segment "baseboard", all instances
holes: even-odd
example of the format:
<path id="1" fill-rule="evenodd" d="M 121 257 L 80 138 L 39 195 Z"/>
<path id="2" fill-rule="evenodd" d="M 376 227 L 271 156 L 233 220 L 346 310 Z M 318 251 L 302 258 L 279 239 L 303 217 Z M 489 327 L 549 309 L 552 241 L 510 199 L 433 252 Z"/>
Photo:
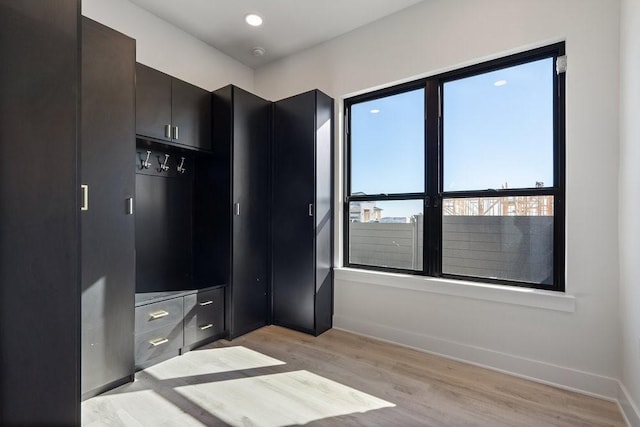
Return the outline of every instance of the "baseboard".
<path id="1" fill-rule="evenodd" d="M 618 382 L 618 397 L 617 399 L 622 413 L 628 425 L 632 427 L 640 427 L 640 412 L 634 403 L 629 394 L 625 386 L 620 382 Z"/>
<path id="2" fill-rule="evenodd" d="M 84 393 L 81 396 L 81 402 L 101 394 L 105 392 L 120 386 L 134 381 L 134 375 L 132 374 L 125 377 L 119 379 L 97 388 Z"/>
<path id="3" fill-rule="evenodd" d="M 384 325 L 366 322 L 346 316 L 334 315 L 334 328 L 366 336 L 411 348 L 513 375 L 534 381 L 601 398 L 611 401 L 618 401 L 621 387 L 617 379 L 594 374 L 574 369 L 538 361 L 474 346 L 468 345 L 418 333 L 394 328 Z M 638 424 L 630 424 L 634 427 Z"/>

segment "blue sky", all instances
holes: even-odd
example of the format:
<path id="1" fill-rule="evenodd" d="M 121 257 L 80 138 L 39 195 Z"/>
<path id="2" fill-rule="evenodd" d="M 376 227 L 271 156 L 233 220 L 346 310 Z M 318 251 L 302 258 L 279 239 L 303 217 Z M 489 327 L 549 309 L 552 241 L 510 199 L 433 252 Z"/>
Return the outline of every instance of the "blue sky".
<path id="1" fill-rule="evenodd" d="M 546 186 L 553 186 L 553 59 L 549 58 L 513 67 L 445 83 L 443 91 L 443 142 L 443 191 L 498 189 L 507 182 L 509 188 L 533 188 L 538 180 Z M 380 99 L 353 105 L 351 111 L 351 191 L 372 194 L 387 193 L 420 192 L 424 191 L 424 90 L 420 89 Z M 383 211 L 383 216 L 407 216 L 415 214 L 415 204 L 394 203 Z"/>

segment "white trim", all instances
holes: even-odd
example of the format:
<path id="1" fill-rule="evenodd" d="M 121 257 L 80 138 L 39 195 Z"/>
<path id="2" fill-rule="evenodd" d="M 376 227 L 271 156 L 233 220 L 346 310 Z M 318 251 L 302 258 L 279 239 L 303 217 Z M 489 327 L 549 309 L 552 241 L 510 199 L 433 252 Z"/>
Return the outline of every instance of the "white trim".
<path id="1" fill-rule="evenodd" d="M 549 385 L 616 402 L 618 398 L 620 385 L 617 379 L 590 373 L 566 367 L 551 364 L 483 348 L 446 340 L 426 335 L 393 328 L 383 325 L 366 322 L 346 316 L 334 315 L 334 328 L 369 337 L 421 351 L 445 357 Z"/>
<path id="2" fill-rule="evenodd" d="M 619 381 L 618 384 L 618 393 L 617 400 L 622 414 L 628 426 L 635 427 L 640 427 L 640 412 L 630 396 L 626 388 L 623 383 Z"/>
<path id="3" fill-rule="evenodd" d="M 382 272 L 349 268 L 335 268 L 335 280 L 340 280 L 375 285 L 455 296 L 495 302 L 547 309 L 565 312 L 575 312 L 576 306 L 575 297 L 564 293 L 512 286 L 496 285 L 458 280 L 444 279 L 413 275 Z"/>

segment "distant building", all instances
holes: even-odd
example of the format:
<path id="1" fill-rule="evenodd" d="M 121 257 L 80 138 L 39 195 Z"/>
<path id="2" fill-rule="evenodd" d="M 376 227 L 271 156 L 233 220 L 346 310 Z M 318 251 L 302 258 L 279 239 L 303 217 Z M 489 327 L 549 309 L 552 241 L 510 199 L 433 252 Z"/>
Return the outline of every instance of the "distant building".
<path id="1" fill-rule="evenodd" d="M 361 201 L 359 202 L 351 202 L 350 206 L 349 221 L 355 223 L 361 223 L 376 222 L 380 221 L 382 214 L 383 209 L 375 206 L 376 202 L 374 201 Z"/>

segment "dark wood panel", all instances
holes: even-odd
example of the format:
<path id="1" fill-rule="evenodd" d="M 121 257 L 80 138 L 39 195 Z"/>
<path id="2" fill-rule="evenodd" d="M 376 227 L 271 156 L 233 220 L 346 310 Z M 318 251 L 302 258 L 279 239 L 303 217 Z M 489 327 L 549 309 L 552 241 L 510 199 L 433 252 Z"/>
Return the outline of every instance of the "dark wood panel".
<path id="1" fill-rule="evenodd" d="M 172 126 L 177 128 L 177 135 L 174 130 L 172 137 L 174 142 L 191 146 L 205 150 L 211 150 L 211 96 L 210 92 L 180 80 L 174 78 L 172 81 L 171 91 L 172 105 Z"/>
<path id="2" fill-rule="evenodd" d="M 77 126 L 79 75 L 78 41 L 80 4 L 78 0 L 0 0 L 0 50 L 3 56 L 0 65 L 0 352 L 0 425 L 79 425 L 80 372 L 79 191 L 77 169 Z"/>
<path id="3" fill-rule="evenodd" d="M 183 327 L 182 320 L 181 322 L 135 335 L 135 365 L 136 369 L 143 369 L 156 363 L 179 355 L 183 344 Z"/>
<path id="4" fill-rule="evenodd" d="M 198 279 L 205 277 L 211 277 L 215 282 L 231 284 L 231 214 L 232 210 L 231 191 L 231 183 L 232 115 L 231 105 L 232 99 L 232 86 L 227 86 L 212 92 L 212 149 L 213 153 L 211 164 L 205 169 L 198 169 L 199 176 L 195 183 L 210 182 L 212 197 L 208 199 L 200 199 L 198 208 L 196 212 L 196 224 L 203 224 L 202 228 L 213 238 L 211 247 L 201 247 L 196 252 L 196 268 Z M 231 309 L 225 312 L 225 322 L 227 329 L 231 323 Z M 227 291 L 225 297 L 225 306 L 230 308 L 231 292 Z"/>
<path id="5" fill-rule="evenodd" d="M 81 130 L 81 183 L 89 186 L 88 209 L 81 214 L 82 344 L 82 396 L 111 383 L 133 375 L 133 318 L 135 287 L 135 253 L 134 216 L 126 211 L 127 199 L 134 197 L 135 175 L 132 156 L 135 146 L 135 41 L 96 22 L 83 17 L 82 24 Z"/>
<path id="6" fill-rule="evenodd" d="M 230 331 L 231 337 L 242 335 L 267 323 L 268 293 L 268 257 L 269 197 L 270 151 L 269 142 L 271 103 L 239 88 L 233 87 L 233 163 L 232 182 L 233 194 L 232 202 L 239 205 L 233 215 L 232 272 L 231 302 L 232 320 Z"/>
<path id="7" fill-rule="evenodd" d="M 274 106 L 273 174 L 272 233 L 273 321 L 277 324 L 313 333 L 315 326 L 315 235 L 314 217 L 309 215 L 309 205 L 314 204 L 315 174 L 314 166 L 315 138 L 315 119 L 316 93 L 312 91 L 276 102 Z"/>
<path id="8" fill-rule="evenodd" d="M 333 120 L 333 99 L 318 90 L 316 96 L 316 133 L 315 153 L 316 165 L 315 170 L 316 202 L 315 213 L 315 272 L 316 276 L 315 281 L 316 304 L 315 311 L 315 334 L 319 334 L 331 328 L 333 311 L 333 161 L 333 137 L 334 133 Z"/>
<path id="9" fill-rule="evenodd" d="M 181 323 L 183 319 L 183 297 L 177 297 L 171 299 L 139 306 L 135 308 L 135 333 L 139 334 L 171 325 Z"/>
<path id="10" fill-rule="evenodd" d="M 172 139 L 165 132 L 165 127 L 171 125 L 171 86 L 172 80 L 171 76 L 139 63 L 136 63 L 136 134 L 162 140 L 169 141 Z"/>
<path id="11" fill-rule="evenodd" d="M 232 338 L 268 323 L 269 266 L 268 262 L 269 194 L 269 144 L 271 103 L 234 86 L 228 86 L 213 92 L 213 162 L 211 172 L 214 204 L 209 208 L 211 215 L 210 220 L 215 238 L 212 272 L 214 277 L 227 280 L 230 285 L 227 294 L 227 312 L 226 325 Z"/>
<path id="12" fill-rule="evenodd" d="M 192 224 L 193 176 L 171 178 L 137 173 L 136 178 L 135 227 L 136 245 L 136 292 L 155 292 L 190 289 L 193 287 L 193 247 Z"/>
<path id="13" fill-rule="evenodd" d="M 196 294 L 188 295 L 184 297 L 184 346 L 188 347 L 207 339 L 218 336 L 225 331 L 224 318 L 225 288 L 218 288 L 212 290 L 204 291 L 200 291 Z"/>

